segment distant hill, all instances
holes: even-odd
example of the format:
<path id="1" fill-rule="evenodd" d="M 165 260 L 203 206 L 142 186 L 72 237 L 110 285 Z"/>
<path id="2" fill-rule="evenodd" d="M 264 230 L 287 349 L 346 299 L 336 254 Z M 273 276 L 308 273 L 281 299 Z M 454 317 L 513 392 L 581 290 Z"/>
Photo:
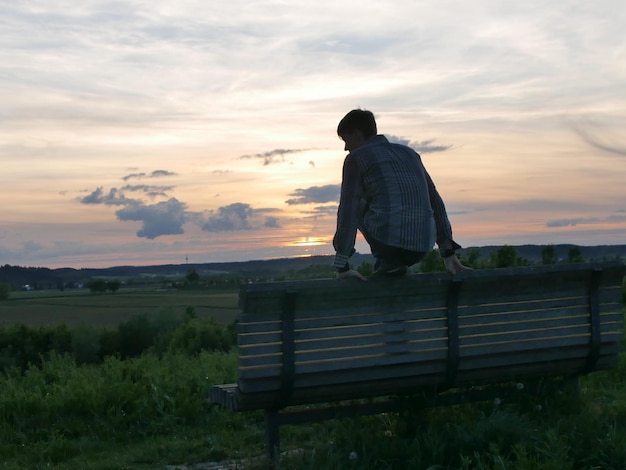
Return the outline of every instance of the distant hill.
<path id="1" fill-rule="evenodd" d="M 254 260 L 243 262 L 232 262 L 142 266 L 121 266 L 99 269 L 84 269 L 62 268 L 57 269 L 24 267 L 5 265 L 0 268 L 0 283 L 11 284 L 16 290 L 27 284 L 38 289 L 58 288 L 64 285 L 87 281 L 94 278 L 183 277 L 190 269 L 194 269 L 201 275 L 207 276 L 211 274 L 230 273 L 245 277 L 266 277 L 277 276 L 304 269 L 315 264 L 332 264 L 333 256 L 314 256 L 310 257 L 288 258 L 265 260 Z M 589 261 L 620 258 L 626 259 L 626 245 L 602 245 L 600 246 L 579 246 L 583 257 Z M 541 253 L 545 245 L 510 245 L 516 249 L 519 256 L 533 263 L 541 263 Z M 562 244 L 555 246 L 559 259 L 567 260 L 569 249 L 578 245 Z M 356 253 L 350 262 L 357 267 L 364 261 L 373 262 L 372 255 Z M 479 249 L 481 258 L 488 258 L 491 252 L 496 250 L 502 246 L 486 246 L 482 247 L 471 247 Z M 461 254 L 470 248 L 460 250 Z"/>

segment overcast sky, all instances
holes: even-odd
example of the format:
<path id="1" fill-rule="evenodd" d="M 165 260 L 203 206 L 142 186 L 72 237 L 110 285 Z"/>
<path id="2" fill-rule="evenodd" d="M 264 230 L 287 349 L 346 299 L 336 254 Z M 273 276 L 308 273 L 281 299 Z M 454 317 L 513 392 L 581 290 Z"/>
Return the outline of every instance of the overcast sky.
<path id="1" fill-rule="evenodd" d="M 194 262 L 235 261 L 331 253 L 343 158 L 343 144 L 336 136 L 337 122 L 353 107 L 371 109 L 378 118 L 379 132 L 417 149 L 446 203 L 456 239 L 462 246 L 571 243 L 581 245 L 626 244 L 626 3 L 621 0 L 504 2 L 499 0 L 441 1 L 231 0 L 227 2 L 142 0 L 117 1 L 0 0 L 0 195 L 3 207 L 0 222 L 0 264 L 54 267 L 97 267 Z M 358 251 L 370 252 L 359 239 Z"/>

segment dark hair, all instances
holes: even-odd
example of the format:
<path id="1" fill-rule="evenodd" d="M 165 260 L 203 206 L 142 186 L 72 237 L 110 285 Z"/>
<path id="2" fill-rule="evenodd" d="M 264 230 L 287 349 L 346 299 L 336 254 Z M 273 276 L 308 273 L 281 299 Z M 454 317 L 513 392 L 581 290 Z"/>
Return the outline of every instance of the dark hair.
<path id="1" fill-rule="evenodd" d="M 363 134 L 364 138 L 369 139 L 377 134 L 377 127 L 374 115 L 370 110 L 354 109 L 347 113 L 339 123 L 337 130 L 337 134 L 340 136 L 354 132 L 359 129 Z"/>

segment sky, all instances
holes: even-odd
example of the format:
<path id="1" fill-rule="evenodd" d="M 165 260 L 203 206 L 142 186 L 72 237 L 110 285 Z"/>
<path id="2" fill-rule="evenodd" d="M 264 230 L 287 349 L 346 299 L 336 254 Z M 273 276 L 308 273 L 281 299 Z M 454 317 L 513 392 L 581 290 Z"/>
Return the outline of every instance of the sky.
<path id="1" fill-rule="evenodd" d="M 503 2 L 499 0 L 451 1 L 230 0 L 226 2 L 143 0 L 0 0 L 0 265 L 89 268 L 116 266 L 223 262 L 331 254 L 345 150 L 336 133 L 337 122 L 352 108 L 370 109 L 376 115 L 379 133 L 417 150 L 445 202 L 456 242 L 464 246 L 547 244 L 608 245 L 626 243 L 626 5 L 622 0 Z M 356 250 L 368 254 L 369 247 L 359 237 Z"/>

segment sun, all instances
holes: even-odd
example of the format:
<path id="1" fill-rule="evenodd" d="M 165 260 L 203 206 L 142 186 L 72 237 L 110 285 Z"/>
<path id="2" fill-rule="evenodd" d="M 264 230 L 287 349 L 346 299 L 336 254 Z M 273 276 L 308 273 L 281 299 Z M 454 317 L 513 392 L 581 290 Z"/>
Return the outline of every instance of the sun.
<path id="1" fill-rule="evenodd" d="M 324 245 L 328 242 L 324 238 L 320 237 L 302 237 L 295 241 L 288 243 L 287 246 L 294 247 L 310 247 Z"/>

